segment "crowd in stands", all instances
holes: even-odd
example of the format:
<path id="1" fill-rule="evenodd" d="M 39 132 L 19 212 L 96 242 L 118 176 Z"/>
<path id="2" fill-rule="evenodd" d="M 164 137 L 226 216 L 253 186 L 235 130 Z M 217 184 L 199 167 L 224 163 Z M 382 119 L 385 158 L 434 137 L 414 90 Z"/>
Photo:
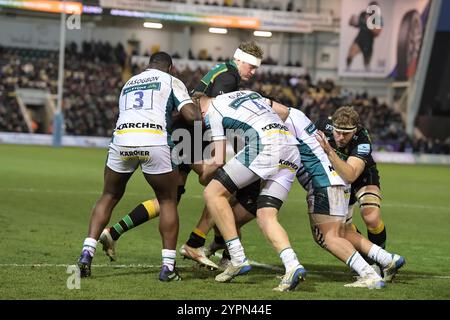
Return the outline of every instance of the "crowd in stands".
<path id="1" fill-rule="evenodd" d="M 385 104 L 366 94 L 355 94 L 341 89 L 331 80 L 313 82 L 308 74 L 296 76 L 266 72 L 258 72 L 253 80 L 242 84 L 244 88 L 253 90 L 275 99 L 286 105 L 301 109 L 313 121 L 328 117 L 341 105 L 353 105 L 360 114 L 364 126 L 368 128 L 375 146 L 380 150 L 450 154 L 450 138 L 444 141 L 428 139 L 411 139 L 405 132 L 405 126 L 400 114 Z M 127 56 L 124 49 L 120 44 L 114 47 L 106 43 L 85 43 L 79 48 L 73 43 L 66 48 L 65 76 L 63 106 L 66 135 L 111 136 L 118 113 L 118 96 L 125 79 L 131 74 L 138 72 L 139 68 L 135 66 L 125 74 Z M 55 95 L 57 91 L 58 52 L 26 49 L 0 48 L 0 131 L 29 132 L 15 97 L 15 88 L 37 88 L 49 91 Z M 175 67 L 173 73 L 185 83 L 188 89 L 193 89 L 208 70 L 199 68 L 194 70 L 189 69 L 179 70 Z"/>

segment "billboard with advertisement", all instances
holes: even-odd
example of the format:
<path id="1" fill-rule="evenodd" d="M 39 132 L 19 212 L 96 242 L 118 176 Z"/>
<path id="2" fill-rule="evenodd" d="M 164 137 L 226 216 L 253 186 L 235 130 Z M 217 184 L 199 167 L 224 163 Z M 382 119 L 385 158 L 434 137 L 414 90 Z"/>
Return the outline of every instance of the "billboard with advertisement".
<path id="1" fill-rule="evenodd" d="M 416 69 L 429 9 L 429 0 L 400 0 L 396 1 L 384 0 L 373 1 L 349 0 L 343 0 L 342 5 L 340 36 L 339 61 L 338 71 L 340 76 L 347 77 L 365 77 L 382 78 L 391 77 L 401 80 L 406 80 L 414 75 Z"/>

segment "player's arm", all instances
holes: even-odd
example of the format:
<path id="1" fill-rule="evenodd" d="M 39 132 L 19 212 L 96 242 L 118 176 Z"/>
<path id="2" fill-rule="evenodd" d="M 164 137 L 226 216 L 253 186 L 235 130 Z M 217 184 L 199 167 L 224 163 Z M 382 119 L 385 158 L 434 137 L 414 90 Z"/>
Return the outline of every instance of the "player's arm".
<path id="1" fill-rule="evenodd" d="M 218 168 L 222 167 L 225 163 L 226 157 L 226 138 L 221 140 L 214 140 L 214 154 L 212 158 L 204 161 L 201 175 L 199 175 L 199 182 L 203 185 L 207 185 L 212 178 L 213 178 L 214 174 Z"/>
<path id="2" fill-rule="evenodd" d="M 289 114 L 289 108 L 286 106 L 276 101 L 271 98 L 266 97 L 266 103 L 270 105 L 275 113 L 280 117 L 283 122 L 288 118 Z"/>
<path id="3" fill-rule="evenodd" d="M 324 150 L 328 157 L 332 165 L 338 174 L 348 183 L 352 183 L 360 176 L 363 171 L 365 167 L 365 162 L 360 158 L 353 156 L 351 156 L 345 161 L 340 158 L 331 146 L 328 141 L 325 135 L 321 130 L 317 130 L 316 138 Z"/>
<path id="4" fill-rule="evenodd" d="M 202 173 L 199 177 L 199 182 L 205 186 L 212 178 L 216 170 L 224 165 L 226 160 L 226 137 L 225 130 L 222 123 L 223 118 L 221 114 L 217 112 L 217 109 L 215 108 L 213 103 L 211 103 L 207 112 L 205 116 L 205 123 L 206 127 L 211 129 L 211 140 L 213 144 L 213 150 L 212 159 L 204 160 Z"/>
<path id="5" fill-rule="evenodd" d="M 189 123 L 196 121 L 201 121 L 201 114 L 199 108 L 195 105 L 193 103 L 183 82 L 178 79 L 173 77 L 172 80 L 172 87 L 173 91 L 174 99 L 176 103 L 177 109 L 183 118 Z"/>
<path id="6" fill-rule="evenodd" d="M 190 123 L 196 121 L 201 121 L 201 115 L 199 110 L 197 106 L 196 106 L 192 103 L 188 103 L 184 105 L 183 105 L 180 111 L 180 112 L 182 116 L 186 121 Z"/>

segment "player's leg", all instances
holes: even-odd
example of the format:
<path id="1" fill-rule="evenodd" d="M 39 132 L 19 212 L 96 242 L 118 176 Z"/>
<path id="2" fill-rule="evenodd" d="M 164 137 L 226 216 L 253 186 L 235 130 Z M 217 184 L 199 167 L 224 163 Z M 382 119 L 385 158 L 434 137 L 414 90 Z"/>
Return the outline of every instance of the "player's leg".
<path id="1" fill-rule="evenodd" d="M 181 246 L 179 251 L 181 255 L 185 258 L 193 260 L 197 262 L 201 265 L 213 270 L 218 268 L 217 264 L 210 260 L 206 255 L 204 246 L 206 239 L 207 234 L 214 225 L 212 218 L 208 212 L 206 205 L 203 210 L 202 214 L 195 228 L 190 234 L 189 238 L 186 243 Z M 191 169 L 199 175 L 201 175 L 203 166 L 200 164 L 195 163 L 190 165 L 190 169 Z"/>
<path id="2" fill-rule="evenodd" d="M 346 225 L 345 232 L 345 238 L 350 241 L 357 251 L 373 260 L 382 267 L 383 273 L 384 281 L 389 282 L 394 278 L 400 268 L 405 264 L 406 260 L 402 256 L 388 252 L 379 246 L 371 242 L 353 229 L 350 225 Z"/>
<path id="3" fill-rule="evenodd" d="M 119 221 L 110 227 L 103 230 L 99 240 L 103 247 L 103 249 L 108 257 L 113 261 L 117 260 L 117 257 L 115 247 L 115 243 L 121 235 L 150 220 L 159 216 L 160 210 L 158 199 L 152 199 L 143 202 L 137 206 L 128 214 Z M 178 181 L 177 196 L 178 203 L 185 191 L 184 187 L 187 179 L 188 172 L 179 170 L 175 181 Z"/>
<path id="4" fill-rule="evenodd" d="M 159 230 L 162 238 L 162 267 L 158 278 L 162 281 L 174 281 L 181 280 L 175 267 L 177 241 L 179 229 L 179 219 L 177 209 L 177 185 L 172 182 L 177 180 L 178 175 L 176 165 L 172 162 L 170 146 L 165 145 L 157 146 L 148 147 L 149 156 L 147 160 L 141 162 L 142 171 L 147 182 L 153 189 L 160 206 Z"/>
<path id="5" fill-rule="evenodd" d="M 235 157 L 228 162 L 224 167 L 219 169 L 213 179 L 204 190 L 204 196 L 207 208 L 224 238 L 231 257 L 231 265 L 222 273 L 216 276 L 216 281 L 221 282 L 229 282 L 236 276 L 247 273 L 251 268 L 245 255 L 243 247 L 239 238 L 232 209 L 228 201 L 230 197 L 239 187 L 243 187 L 259 179 L 252 171 L 240 163 Z"/>
<path id="6" fill-rule="evenodd" d="M 199 248 L 204 246 L 206 240 L 206 236 L 211 228 L 214 226 L 214 221 L 213 223 L 212 218 L 209 214 L 206 207 L 205 207 L 199 220 L 196 226 L 193 231 L 192 231 L 188 240 L 186 243 L 189 246 L 193 248 Z M 200 176 L 202 173 L 202 164 L 193 164 L 189 167 Z"/>
<path id="7" fill-rule="evenodd" d="M 375 271 L 364 259 L 349 240 L 345 239 L 345 223 L 347 214 L 348 200 L 346 200 L 345 191 L 346 187 L 342 186 L 333 186 L 325 188 L 316 188 L 308 197 L 308 203 L 311 228 L 315 241 L 321 246 L 358 273 L 361 277 L 360 281 L 347 286 L 359 286 L 372 288 L 384 286 L 384 283 L 379 275 Z"/>
<path id="8" fill-rule="evenodd" d="M 381 212 L 380 208 L 381 204 L 381 193 L 379 187 L 376 185 L 368 185 L 359 189 L 356 193 L 356 197 L 359 204 L 360 210 L 361 215 L 367 228 L 368 239 L 372 242 L 383 248 L 387 247 L 386 246 L 386 242 L 387 236 L 386 228 L 383 221 L 381 217 Z"/>
<path id="9" fill-rule="evenodd" d="M 197 262 L 202 266 L 204 266 L 212 270 L 219 269 L 218 265 L 209 259 L 206 254 L 204 244 L 205 246 L 206 237 L 210 229 L 212 229 L 214 225 L 214 221 L 208 211 L 207 207 L 205 206 L 201 217 L 195 229 L 191 233 L 187 242 L 181 246 L 179 251 L 181 255 L 185 258 L 193 260 Z"/>
<path id="10" fill-rule="evenodd" d="M 241 225 L 245 224 L 249 214 L 254 217 L 256 216 L 257 206 L 257 201 L 260 191 L 260 180 L 258 180 L 237 191 L 235 197 L 230 198 L 230 204 L 233 208 L 233 212 L 235 216 L 236 223 L 239 231 Z M 226 249 L 224 240 L 217 228 L 214 228 L 214 240 L 208 247 L 206 251 L 208 257 L 212 255 L 219 250 Z M 219 265 L 225 266 L 230 260 L 229 253 L 225 250 L 222 255 L 221 261 Z"/>
<path id="11" fill-rule="evenodd" d="M 133 172 L 123 173 L 115 172 L 106 165 L 104 172 L 104 186 L 102 195 L 97 201 L 92 210 L 88 234 L 87 238 L 84 240 L 82 252 L 78 264 L 82 277 L 90 276 L 91 272 L 90 267 L 96 248 L 97 242 L 101 232 L 109 221 L 113 209 L 122 197 L 127 183 Z"/>
<path id="12" fill-rule="evenodd" d="M 281 225 L 278 220 L 278 213 L 283 203 L 287 198 L 295 174 L 289 170 L 285 169 L 276 174 L 273 180 L 269 180 L 264 183 L 260 194 L 257 200 L 257 223 L 266 238 L 270 243 L 278 254 L 285 268 L 285 274 L 281 282 L 274 290 L 279 291 L 289 291 L 294 290 L 301 280 L 306 279 L 306 269 L 300 263 L 295 252 L 291 246 L 287 232 Z"/>
<path id="13" fill-rule="evenodd" d="M 159 229 L 162 239 L 162 269 L 159 277 L 161 281 L 181 280 L 176 269 L 175 270 L 176 247 L 179 229 L 179 219 L 177 210 L 176 191 L 176 186 L 170 182 L 176 179 L 177 174 L 175 170 L 171 172 L 162 174 L 144 174 L 147 181 L 154 191 L 160 205 Z"/>

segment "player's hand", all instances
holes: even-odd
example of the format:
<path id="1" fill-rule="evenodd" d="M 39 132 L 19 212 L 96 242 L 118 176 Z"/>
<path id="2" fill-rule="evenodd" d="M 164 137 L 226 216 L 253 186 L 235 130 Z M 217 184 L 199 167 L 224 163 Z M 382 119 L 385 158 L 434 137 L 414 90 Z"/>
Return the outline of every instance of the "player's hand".
<path id="1" fill-rule="evenodd" d="M 328 140 L 323 132 L 319 130 L 317 130 L 315 135 L 316 139 L 324 150 L 324 151 L 328 156 L 332 151 L 333 150 L 328 141 Z"/>

